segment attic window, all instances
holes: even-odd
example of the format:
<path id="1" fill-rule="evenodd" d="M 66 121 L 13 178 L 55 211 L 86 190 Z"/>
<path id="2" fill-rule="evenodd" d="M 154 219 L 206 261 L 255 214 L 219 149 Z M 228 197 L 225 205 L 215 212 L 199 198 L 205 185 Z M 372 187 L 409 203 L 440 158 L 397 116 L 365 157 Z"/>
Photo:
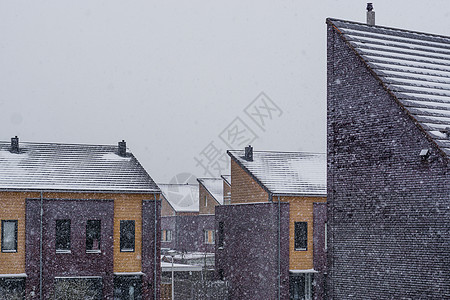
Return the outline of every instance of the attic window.
<path id="1" fill-rule="evenodd" d="M 423 160 L 427 160 L 430 155 L 430 150 L 428 149 L 422 149 L 419 155 L 420 155 L 421 159 Z"/>
<path id="2" fill-rule="evenodd" d="M 441 129 L 440 132 L 444 134 L 445 134 L 445 135 L 447 139 L 450 138 L 450 127 L 446 127 L 445 129 Z"/>

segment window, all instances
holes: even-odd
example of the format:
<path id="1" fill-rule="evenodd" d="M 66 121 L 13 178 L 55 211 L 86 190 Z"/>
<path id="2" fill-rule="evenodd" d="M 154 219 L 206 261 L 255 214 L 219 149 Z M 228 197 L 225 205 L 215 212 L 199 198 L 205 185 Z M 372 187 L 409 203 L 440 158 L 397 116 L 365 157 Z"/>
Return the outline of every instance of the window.
<path id="1" fill-rule="evenodd" d="M 204 243 L 209 244 L 214 244 L 215 242 L 215 235 L 214 230 L 205 230 L 204 233 Z"/>
<path id="2" fill-rule="evenodd" d="M 219 248 L 223 248 L 224 246 L 224 222 L 219 222 L 218 231 L 218 246 Z"/>
<path id="3" fill-rule="evenodd" d="M 306 251 L 307 249 L 307 222 L 295 222 L 295 250 L 300 251 Z"/>
<path id="4" fill-rule="evenodd" d="M 1 237 L 1 251 L 4 252 L 17 252 L 17 231 L 18 221 L 16 220 L 2 220 Z"/>
<path id="5" fill-rule="evenodd" d="M 172 230 L 162 230 L 162 241 L 165 242 L 171 242 L 172 240 Z"/>
<path id="6" fill-rule="evenodd" d="M 143 299 L 143 293 L 142 288 L 143 284 L 143 280 L 141 276 L 114 276 L 114 299 L 121 300 L 138 300 Z"/>
<path id="7" fill-rule="evenodd" d="M 205 203 L 205 207 L 207 207 L 207 196 L 205 194 L 205 199 L 204 197 Z"/>
<path id="8" fill-rule="evenodd" d="M 101 251 L 100 249 L 101 231 L 101 221 L 99 220 L 88 220 L 86 224 L 86 252 L 91 253 L 97 253 Z"/>
<path id="9" fill-rule="evenodd" d="M 312 286 L 313 278 L 313 273 L 304 273 L 302 274 L 290 274 L 289 284 L 290 286 L 290 299 L 295 300 L 311 300 L 314 298 Z"/>
<path id="10" fill-rule="evenodd" d="M 135 221 L 133 220 L 121 220 L 120 223 L 120 251 L 123 252 L 134 252 L 135 248 Z"/>
<path id="11" fill-rule="evenodd" d="M 71 221 L 66 219 L 64 220 L 56 220 L 56 251 L 59 252 L 70 252 L 71 236 Z"/>

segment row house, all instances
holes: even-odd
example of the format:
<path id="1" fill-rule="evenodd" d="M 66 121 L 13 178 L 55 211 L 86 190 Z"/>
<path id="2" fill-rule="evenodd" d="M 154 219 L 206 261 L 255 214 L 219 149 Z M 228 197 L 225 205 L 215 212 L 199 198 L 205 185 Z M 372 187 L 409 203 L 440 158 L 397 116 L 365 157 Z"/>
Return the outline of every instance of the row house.
<path id="1" fill-rule="evenodd" d="M 374 25 L 374 18 L 367 24 L 327 18 L 328 134 L 328 179 L 329 299 L 450 299 L 450 206 L 450 37 L 436 35 Z"/>
<path id="2" fill-rule="evenodd" d="M 225 204 L 226 205 L 231 203 L 231 175 L 221 175 L 221 177 L 223 181 L 223 204 Z"/>
<path id="3" fill-rule="evenodd" d="M 214 253 L 215 249 L 215 208 L 218 206 L 223 205 L 224 201 L 224 197 L 223 193 L 224 189 L 224 180 L 221 178 L 198 178 L 199 186 L 199 225 L 198 229 L 200 234 L 204 237 L 203 241 L 205 252 Z"/>
<path id="4" fill-rule="evenodd" d="M 201 235 L 198 234 L 199 199 L 199 186 L 196 184 L 158 184 L 162 192 L 161 217 L 161 247 L 167 249 L 174 249 L 183 253 L 197 251 L 202 244 Z"/>
<path id="5" fill-rule="evenodd" d="M 0 142 L 0 201 L 1 237 L 0 268 L 0 299 L 20 298 L 33 299 L 67 298 L 76 294 L 81 298 L 98 299 L 159 299 L 160 257 L 159 240 L 160 190 L 132 153 L 127 150 L 125 142 L 119 142 L 118 146 L 44 143 L 23 143 L 16 137 L 9 142 Z"/>
<path id="6" fill-rule="evenodd" d="M 222 178 L 197 178 L 198 184 L 158 184 L 162 191 L 163 198 L 162 203 L 162 240 L 161 238 L 162 248 L 176 250 L 182 253 L 194 252 L 207 253 L 214 253 L 215 249 L 215 227 L 214 216 L 216 207 L 224 204 L 224 189 L 228 188 L 227 193 L 229 196 L 229 184 Z M 229 180 L 230 176 L 224 176 Z"/>
<path id="7" fill-rule="evenodd" d="M 323 286 L 326 256 L 325 248 L 326 204 L 326 154 L 290 152 L 254 151 L 250 145 L 243 151 L 238 150 L 226 151 L 231 158 L 231 204 L 216 207 L 216 272 L 218 278 L 227 280 L 230 284 L 230 294 L 233 299 L 312 299 L 314 295 L 317 300 L 323 296 Z"/>

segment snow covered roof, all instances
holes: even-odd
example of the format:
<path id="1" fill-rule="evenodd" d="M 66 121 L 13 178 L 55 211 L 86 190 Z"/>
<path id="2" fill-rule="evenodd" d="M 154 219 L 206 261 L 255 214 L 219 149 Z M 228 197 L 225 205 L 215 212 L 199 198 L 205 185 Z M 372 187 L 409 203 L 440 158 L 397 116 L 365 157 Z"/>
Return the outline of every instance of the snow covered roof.
<path id="1" fill-rule="evenodd" d="M 123 192 L 139 193 L 160 192 L 158 187 L 131 152 L 127 152 L 125 158 L 117 155 L 118 147 L 110 145 L 92 145 L 19 142 L 19 153 L 11 153 L 11 143 L 0 141 L 0 190 L 49 190 Z"/>
<path id="2" fill-rule="evenodd" d="M 226 152 L 245 170 L 271 193 L 274 195 L 305 196 L 326 196 L 326 189 L 327 167 L 326 154 L 321 153 L 287 152 L 253 151 L 253 161 L 249 161 L 245 159 L 243 150 L 230 150 Z"/>
<path id="3" fill-rule="evenodd" d="M 221 178 L 229 185 L 227 186 L 231 186 L 231 175 L 221 175 Z"/>
<path id="4" fill-rule="evenodd" d="M 198 182 L 204 186 L 206 190 L 210 193 L 219 204 L 223 205 L 223 179 L 221 178 L 197 178 Z"/>
<path id="5" fill-rule="evenodd" d="M 389 91 L 397 98 L 399 102 L 446 155 L 450 157 L 450 37 L 441 36 L 383 27 L 363 24 L 333 19 L 326 20 L 338 30 L 349 44 L 359 55 Z"/>
<path id="6" fill-rule="evenodd" d="M 199 212 L 199 186 L 195 184 L 158 184 L 159 188 L 160 188 L 164 198 L 165 198 L 176 212 Z"/>

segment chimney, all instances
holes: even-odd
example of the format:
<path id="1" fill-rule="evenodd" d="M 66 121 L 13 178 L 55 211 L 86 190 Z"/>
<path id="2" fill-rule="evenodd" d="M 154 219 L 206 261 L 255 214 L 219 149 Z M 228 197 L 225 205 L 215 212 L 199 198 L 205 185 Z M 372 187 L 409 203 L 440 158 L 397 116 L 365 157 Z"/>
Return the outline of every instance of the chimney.
<path id="1" fill-rule="evenodd" d="M 245 159 L 248 161 L 253 161 L 253 148 L 250 144 L 248 147 L 245 147 Z"/>
<path id="2" fill-rule="evenodd" d="M 121 142 L 119 140 L 118 145 L 118 155 L 122 157 L 126 157 L 126 143 L 123 139 Z"/>
<path id="3" fill-rule="evenodd" d="M 19 151 L 19 139 L 16 135 L 15 137 L 11 138 L 11 153 L 17 153 L 18 155 Z"/>
<path id="4" fill-rule="evenodd" d="M 375 12 L 373 11 L 373 7 L 372 3 L 367 3 L 367 25 L 375 25 Z"/>

